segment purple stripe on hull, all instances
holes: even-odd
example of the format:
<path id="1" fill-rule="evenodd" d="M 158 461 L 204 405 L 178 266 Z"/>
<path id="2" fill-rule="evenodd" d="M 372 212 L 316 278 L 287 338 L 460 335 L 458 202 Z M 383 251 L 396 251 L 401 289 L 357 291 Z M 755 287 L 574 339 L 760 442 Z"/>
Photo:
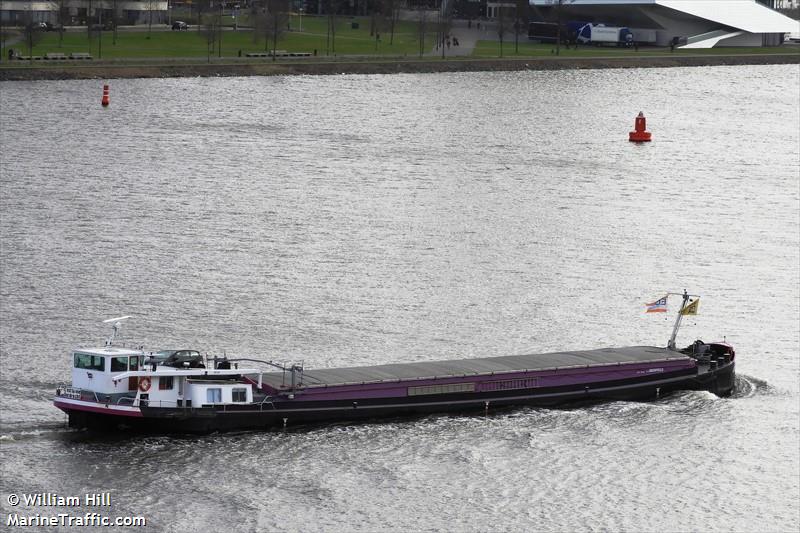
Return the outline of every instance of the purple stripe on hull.
<path id="1" fill-rule="evenodd" d="M 696 367 L 694 360 L 688 359 L 581 368 L 575 368 L 541 371 L 522 372 L 449 378 L 348 385 L 333 385 L 321 387 L 309 387 L 296 392 L 298 399 L 319 401 L 374 398 L 393 398 L 409 396 L 409 388 L 428 387 L 440 385 L 474 384 L 474 392 L 483 392 L 543 387 L 558 387 L 583 384 L 592 385 L 604 382 L 659 375 Z"/>

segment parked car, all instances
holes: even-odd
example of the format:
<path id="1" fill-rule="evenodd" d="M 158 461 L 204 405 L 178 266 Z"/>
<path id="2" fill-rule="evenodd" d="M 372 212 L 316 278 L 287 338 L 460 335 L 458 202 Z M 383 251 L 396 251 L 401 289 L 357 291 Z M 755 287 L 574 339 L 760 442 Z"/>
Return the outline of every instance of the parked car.
<path id="1" fill-rule="evenodd" d="M 186 22 L 180 21 L 174 21 L 172 24 L 171 29 L 174 30 L 188 30 L 188 25 Z"/>

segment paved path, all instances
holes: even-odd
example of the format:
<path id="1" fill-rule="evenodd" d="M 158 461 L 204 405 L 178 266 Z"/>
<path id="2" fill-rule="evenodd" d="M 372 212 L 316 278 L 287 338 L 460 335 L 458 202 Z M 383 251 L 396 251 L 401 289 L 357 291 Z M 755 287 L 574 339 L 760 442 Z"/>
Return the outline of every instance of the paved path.
<path id="1" fill-rule="evenodd" d="M 445 57 L 460 56 L 471 56 L 477 41 L 482 38 L 482 32 L 476 29 L 476 27 L 473 23 L 472 28 L 467 28 L 467 22 L 462 20 L 455 20 L 451 29 L 450 35 L 458 39 L 459 46 L 452 45 L 452 39 L 449 49 L 445 44 Z M 433 47 L 427 55 L 441 57 L 442 51 L 439 43 L 435 43 Z"/>
<path id="2" fill-rule="evenodd" d="M 460 56 L 471 56 L 478 40 L 489 41 L 499 41 L 499 37 L 494 22 L 480 21 L 480 29 L 477 22 L 473 21 L 471 25 L 465 20 L 454 20 L 450 34 L 458 39 L 460 46 L 453 46 L 451 41 L 451 46 L 445 50 L 445 57 Z M 434 45 L 432 50 L 426 55 L 442 57 L 442 49 L 438 46 Z M 505 37 L 504 41 L 506 46 L 510 43 L 513 49 L 514 37 L 513 32 L 509 32 Z M 520 34 L 519 38 L 520 42 L 527 41 L 527 34 Z"/>

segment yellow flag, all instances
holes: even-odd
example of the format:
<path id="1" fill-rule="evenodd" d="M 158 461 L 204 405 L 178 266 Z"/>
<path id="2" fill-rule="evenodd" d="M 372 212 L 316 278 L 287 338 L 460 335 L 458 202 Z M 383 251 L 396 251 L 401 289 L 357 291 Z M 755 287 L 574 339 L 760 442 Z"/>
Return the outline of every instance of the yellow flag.
<path id="1" fill-rule="evenodd" d="M 697 315 L 698 311 L 699 303 L 699 298 L 692 302 L 682 309 L 681 315 Z"/>

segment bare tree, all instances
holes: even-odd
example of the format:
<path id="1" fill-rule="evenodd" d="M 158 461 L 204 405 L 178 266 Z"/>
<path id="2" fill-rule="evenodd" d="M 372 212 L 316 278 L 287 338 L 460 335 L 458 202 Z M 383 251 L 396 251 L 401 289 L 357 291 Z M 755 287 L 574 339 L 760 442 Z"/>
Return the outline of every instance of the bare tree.
<path id="1" fill-rule="evenodd" d="M 66 0 L 58 0 L 58 18 L 59 46 L 60 49 L 63 45 L 64 23 L 64 17 L 67 12 L 69 8 L 66 4 Z"/>
<path id="2" fill-rule="evenodd" d="M 269 50 L 270 42 L 272 45 L 272 60 L 276 61 L 277 40 L 284 34 L 288 19 L 288 2 L 285 0 L 265 0 L 263 7 L 256 20 L 256 31 L 259 35 L 263 35 L 265 40 L 265 52 Z"/>
<path id="3" fill-rule="evenodd" d="M 86 11 L 87 38 L 91 47 L 91 40 L 92 36 L 91 32 L 92 22 L 92 15 L 93 9 L 92 0 L 88 0 L 88 7 Z"/>
<path id="4" fill-rule="evenodd" d="M 10 36 L 8 30 L 3 27 L 2 21 L 2 17 L 0 17 L 0 63 L 7 57 L 10 62 L 12 58 L 11 55 L 13 49 L 8 48 L 7 40 Z"/>
<path id="5" fill-rule="evenodd" d="M 100 8 L 99 13 L 97 27 L 96 27 L 98 39 L 98 57 L 102 59 L 102 37 L 103 25 L 102 16 L 103 12 Z"/>
<path id="6" fill-rule="evenodd" d="M 113 34 L 113 40 L 111 44 L 116 45 L 117 41 L 117 29 L 119 21 L 119 10 L 117 0 L 113 0 L 112 14 Z"/>
<path id="7" fill-rule="evenodd" d="M 337 19 L 337 15 L 341 5 L 340 0 L 326 0 L 326 10 L 328 14 L 327 20 L 326 49 L 326 55 L 331 54 L 335 55 L 335 43 Z"/>
<path id="8" fill-rule="evenodd" d="M 370 17 L 370 36 L 373 37 L 375 33 L 377 24 L 377 20 L 381 15 L 382 7 L 382 0 L 374 0 L 371 2 Z"/>
<path id="9" fill-rule="evenodd" d="M 380 0 L 374 0 L 372 4 L 371 22 L 370 35 L 374 37 L 375 43 L 375 49 L 377 52 L 380 41 L 380 33 L 390 26 L 390 15 L 388 11 L 388 5 Z"/>
<path id="10" fill-rule="evenodd" d="M 574 0 L 555 0 L 556 4 L 557 35 L 556 42 L 556 55 L 560 55 L 560 47 L 562 39 L 562 35 L 563 17 L 562 11 L 564 4 L 570 2 L 570 3 Z"/>
<path id="11" fill-rule="evenodd" d="M 40 42 L 43 36 L 43 30 L 39 24 L 33 21 L 33 14 L 31 10 L 30 4 L 28 4 L 26 9 L 23 13 L 23 21 L 24 25 L 22 33 L 24 43 L 28 50 L 29 61 L 33 63 L 33 47 Z"/>
<path id="12" fill-rule="evenodd" d="M 418 31 L 419 51 L 419 56 L 422 57 L 424 53 L 425 49 L 425 37 L 427 29 L 427 12 L 423 7 L 419 9 L 417 31 Z"/>
<path id="13" fill-rule="evenodd" d="M 503 57 L 504 53 L 504 39 L 513 25 L 513 15 L 510 8 L 503 6 L 499 6 L 497 14 L 497 32 L 500 44 L 500 57 Z"/>
<path id="14" fill-rule="evenodd" d="M 331 12 L 332 6 L 332 2 L 329 0 L 326 3 L 327 8 L 326 9 L 327 14 L 326 23 L 327 21 L 326 30 L 326 56 L 330 54 L 331 48 L 331 38 L 332 16 L 335 20 L 335 15 Z"/>
<path id="15" fill-rule="evenodd" d="M 514 28 L 515 32 L 515 54 L 519 54 L 519 37 L 520 29 L 523 25 L 523 21 L 528 21 L 528 9 L 529 5 L 528 0 L 515 0 L 515 13 L 514 11 L 515 18 Z"/>
<path id="16" fill-rule="evenodd" d="M 151 38 L 152 29 L 153 15 L 154 7 L 157 1 L 158 0 L 148 0 L 148 30 L 147 39 Z"/>
<path id="17" fill-rule="evenodd" d="M 218 24 L 218 18 L 212 13 L 200 14 L 200 20 L 201 24 L 198 25 L 198 36 L 206 43 L 207 49 L 207 59 L 210 64 L 210 58 L 214 50 L 220 28 Z"/>
<path id="18" fill-rule="evenodd" d="M 449 34 L 452 27 L 452 3 L 446 3 L 442 0 L 442 4 L 439 9 L 438 16 L 437 32 L 438 32 L 437 42 L 441 47 L 442 59 L 445 59 L 446 55 L 446 43 L 449 44 Z"/>
<path id="19" fill-rule="evenodd" d="M 337 18 L 335 12 L 329 12 L 327 20 L 327 54 L 331 54 L 335 55 L 335 47 L 336 25 Z"/>
<path id="20" fill-rule="evenodd" d="M 389 26 L 390 34 L 390 40 L 389 44 L 393 46 L 393 41 L 395 30 L 396 24 L 398 20 L 399 16 L 400 5 L 399 0 L 386 0 L 385 4 L 388 17 Z"/>
<path id="21" fill-rule="evenodd" d="M 250 19 L 253 25 L 252 40 L 254 44 L 258 42 L 262 34 L 260 24 L 260 19 L 262 15 L 265 11 L 265 9 L 262 5 L 255 2 L 250 2 Z"/>
<path id="22" fill-rule="evenodd" d="M 268 4 L 268 8 L 272 13 L 272 38 L 273 42 L 272 51 L 272 58 L 273 62 L 276 61 L 277 51 L 277 43 L 278 39 L 284 32 L 284 28 L 287 24 L 288 19 L 289 3 L 285 0 L 269 0 Z"/>
<path id="23" fill-rule="evenodd" d="M 222 51 L 222 41 L 223 21 L 224 1 L 220 0 L 219 6 L 217 28 L 218 26 L 218 43 L 217 47 L 218 53 L 218 57 L 221 57 Z"/>
<path id="24" fill-rule="evenodd" d="M 197 2 L 197 27 L 198 37 L 207 44 L 207 58 L 210 63 L 210 56 L 216 51 L 221 58 L 222 38 L 222 2 L 215 6 L 215 0 L 206 0 Z"/>

